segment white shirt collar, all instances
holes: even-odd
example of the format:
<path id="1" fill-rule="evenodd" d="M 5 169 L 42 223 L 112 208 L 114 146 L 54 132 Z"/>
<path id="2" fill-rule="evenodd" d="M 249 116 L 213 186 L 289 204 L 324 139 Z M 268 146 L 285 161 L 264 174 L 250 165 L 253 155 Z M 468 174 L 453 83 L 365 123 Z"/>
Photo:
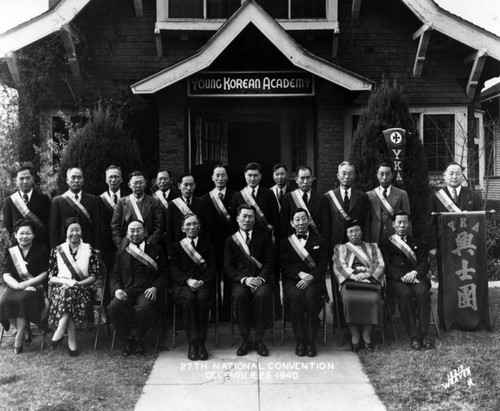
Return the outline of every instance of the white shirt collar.
<path id="1" fill-rule="evenodd" d="M 144 252 L 145 248 L 145 241 L 142 241 L 139 245 L 135 245 L 135 247 L 139 249 L 142 252 Z"/>
<path id="2" fill-rule="evenodd" d="M 389 187 L 385 188 L 383 188 L 380 184 L 378 188 L 381 194 L 383 194 L 384 190 L 387 190 L 387 196 L 389 196 L 391 192 L 392 186 L 391 184 Z"/>
<path id="3" fill-rule="evenodd" d="M 250 238 L 251 240 L 252 238 L 252 236 L 253 230 L 249 230 L 251 231 L 246 232 L 240 229 L 241 230 L 239 230 L 243 238 L 246 239 L 246 236 L 248 232 Z"/>
<path id="4" fill-rule="evenodd" d="M 110 194 L 111 199 L 113 199 L 113 195 L 116 195 L 118 200 L 121 198 L 121 191 L 120 189 L 116 192 L 115 193 L 110 190 L 108 190 L 109 196 Z"/>
<path id="5" fill-rule="evenodd" d="M 25 193 L 20 190 L 19 191 L 21 198 L 25 199 L 22 197 L 26 194 L 28 197 L 28 203 L 30 200 L 33 192 L 33 188 L 27 193 Z"/>
<path id="6" fill-rule="evenodd" d="M 217 194 L 222 193 L 225 197 L 226 193 L 227 187 L 225 187 L 221 190 L 220 190 L 216 187 Z"/>
<path id="7" fill-rule="evenodd" d="M 74 193 L 70 190 L 68 190 L 68 193 L 72 199 L 75 199 L 75 196 L 78 195 L 78 201 L 80 202 L 82 198 L 82 196 L 83 190 L 78 191 L 80 192 Z"/>
<path id="8" fill-rule="evenodd" d="M 249 195 L 253 194 L 252 193 L 252 190 L 256 191 L 255 192 L 255 196 L 257 196 L 259 187 L 259 185 L 255 186 L 257 187 L 251 188 L 249 187 L 251 186 L 248 186 L 246 187 L 248 191 Z"/>
<path id="9" fill-rule="evenodd" d="M 196 247 L 198 243 L 199 239 L 199 236 L 196 237 L 192 239 L 188 239 L 190 238 L 187 239 L 191 242 L 192 241 L 194 242 L 194 246 Z"/>
<path id="10" fill-rule="evenodd" d="M 457 196 L 460 196 L 460 194 L 462 186 L 460 185 L 457 187 L 455 187 L 456 193 L 457 191 Z M 453 188 L 449 186 L 447 187 L 450 194 L 453 194 L 453 189 L 455 188 Z"/>
<path id="11" fill-rule="evenodd" d="M 347 190 L 342 187 L 340 187 L 341 193 L 342 194 L 342 198 L 345 197 L 345 192 L 347 192 L 350 199 L 351 197 L 351 188 L 353 187 L 349 187 Z"/>
<path id="12" fill-rule="evenodd" d="M 311 196 L 311 191 L 310 189 L 308 193 L 307 191 L 307 193 L 303 191 L 299 188 L 296 190 L 299 190 L 300 195 L 302 198 L 303 194 L 306 194 L 308 199 L 309 200 Z"/>

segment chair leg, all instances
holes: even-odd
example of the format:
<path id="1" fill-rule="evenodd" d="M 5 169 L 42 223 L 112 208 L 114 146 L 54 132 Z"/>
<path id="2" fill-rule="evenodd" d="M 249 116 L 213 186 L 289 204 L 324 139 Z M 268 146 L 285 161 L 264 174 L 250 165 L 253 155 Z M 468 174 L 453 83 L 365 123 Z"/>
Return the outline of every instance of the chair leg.
<path id="1" fill-rule="evenodd" d="M 0 347 L 1 345 L 1 344 L 3 340 L 5 329 L 4 331 L 3 325 L 1 330 L 0 337 Z"/>
<path id="2" fill-rule="evenodd" d="M 172 334 L 172 348 L 176 348 L 176 304 L 174 301 L 173 306 L 173 317 Z"/>
<path id="3" fill-rule="evenodd" d="M 431 315 L 432 321 L 434 325 L 439 339 L 441 339 L 440 327 L 439 326 L 438 317 L 435 312 L 435 310 L 431 305 Z"/>
<path id="4" fill-rule="evenodd" d="M 323 346 L 327 347 L 327 328 L 326 315 L 326 311 L 328 307 L 326 300 L 323 295 Z"/>
<path id="5" fill-rule="evenodd" d="M 116 335 L 116 329 L 113 329 L 112 337 L 111 346 L 111 350 L 114 350 L 115 339 Z"/>
<path id="6" fill-rule="evenodd" d="M 284 300 L 283 298 L 281 309 L 282 316 L 281 321 L 281 345 L 284 345 L 284 337 L 286 324 L 285 317 L 285 307 Z"/>
<path id="7" fill-rule="evenodd" d="M 274 301 L 275 297 L 273 292 L 273 296 L 272 301 L 273 301 L 272 318 L 272 330 L 273 342 L 273 346 L 276 346 L 276 334 L 275 323 L 276 319 L 275 314 L 276 316 Z"/>

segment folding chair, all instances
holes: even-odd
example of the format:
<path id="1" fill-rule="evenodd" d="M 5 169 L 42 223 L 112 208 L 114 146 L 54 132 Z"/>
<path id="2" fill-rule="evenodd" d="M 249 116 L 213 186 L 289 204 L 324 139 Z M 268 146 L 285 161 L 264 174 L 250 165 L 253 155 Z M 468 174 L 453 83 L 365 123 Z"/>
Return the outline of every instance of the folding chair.
<path id="1" fill-rule="evenodd" d="M 28 327 L 36 327 L 38 331 L 37 333 L 33 333 L 31 330 L 33 337 L 37 337 L 40 336 L 42 337 L 40 345 L 40 350 L 43 350 L 45 346 L 45 342 L 47 331 L 42 329 L 38 327 L 38 325 L 31 323 L 30 323 L 26 325 L 25 333 Z M 0 324 L 1 329 L 0 334 L 0 347 L 2 343 L 4 336 L 11 338 L 15 338 L 15 334 L 7 335 L 5 335 L 5 331 L 4 327 Z"/>
<path id="2" fill-rule="evenodd" d="M 109 278 L 108 277 L 107 269 L 103 261 L 100 259 L 98 260 L 100 269 L 99 274 L 99 279 L 102 283 L 100 289 L 100 293 L 96 292 L 94 300 L 93 305 L 98 307 L 98 316 L 96 326 L 96 332 L 94 344 L 94 350 L 98 349 L 97 348 L 101 325 L 102 325 L 103 315 L 105 312 L 107 320 L 105 324 L 107 326 L 108 336 L 111 336 L 111 332 L 110 328 L 109 319 L 104 299 L 106 288 L 107 290 Z"/>

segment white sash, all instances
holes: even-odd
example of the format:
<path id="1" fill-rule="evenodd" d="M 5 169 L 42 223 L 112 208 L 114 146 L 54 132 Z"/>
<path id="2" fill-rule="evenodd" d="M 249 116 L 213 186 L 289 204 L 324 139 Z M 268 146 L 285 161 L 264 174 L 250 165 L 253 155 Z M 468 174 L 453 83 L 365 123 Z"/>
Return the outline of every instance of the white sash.
<path id="1" fill-rule="evenodd" d="M 249 204 L 255 208 L 257 214 L 256 215 L 257 219 L 259 219 L 261 223 L 265 226 L 268 231 L 272 231 L 273 230 L 273 226 L 269 224 L 264 214 L 258 205 L 253 197 L 248 193 L 247 188 L 244 188 L 241 192 L 242 195 L 246 203 Z"/>
<path id="2" fill-rule="evenodd" d="M 25 218 L 29 219 L 35 223 L 37 227 L 41 229 L 44 232 L 46 232 L 46 228 L 41 220 L 29 209 L 24 201 L 21 196 L 19 191 L 10 196 L 15 206 L 21 214 Z"/>
<path id="3" fill-rule="evenodd" d="M 163 191 L 161 190 L 157 190 L 155 193 L 155 195 L 160 201 L 165 208 L 166 209 L 168 209 L 168 202 L 164 196 L 163 195 Z"/>
<path id="4" fill-rule="evenodd" d="M 462 212 L 462 211 L 453 201 L 447 194 L 445 190 L 444 189 L 440 189 L 437 193 L 436 191 L 436 196 L 449 212 Z"/>
<path id="5" fill-rule="evenodd" d="M 158 272 L 158 266 L 156 262 L 148 255 L 137 247 L 135 245 L 132 249 L 131 244 L 129 244 L 126 249 L 127 252 L 134 258 L 135 258 L 148 267 L 152 268 L 156 271 Z M 141 251 L 141 253 L 138 252 Z"/>
<path id="6" fill-rule="evenodd" d="M 91 251 L 90 245 L 86 243 L 80 243 L 79 249 L 75 261 L 71 255 L 68 242 L 65 242 L 56 248 L 57 250 L 57 257 L 58 277 L 63 278 L 70 279 L 74 278 L 72 270 L 78 274 L 82 279 L 88 276 L 88 268 Z M 64 253 L 71 267 L 68 266 L 62 255 Z"/>
<path id="7" fill-rule="evenodd" d="M 100 196 L 101 198 L 105 204 L 111 210 L 109 211 L 114 211 L 116 207 L 116 205 L 113 200 L 109 194 L 109 192 L 105 191 L 107 192 L 103 192 Z"/>
<path id="8" fill-rule="evenodd" d="M 93 223 L 90 215 L 87 210 L 81 203 L 81 202 L 75 200 L 74 195 L 68 191 L 61 195 L 72 207 L 77 209 L 82 212 L 87 219 L 88 219 L 89 223 Z M 82 192 L 81 197 L 83 194 Z"/>
<path id="9" fill-rule="evenodd" d="M 388 239 L 410 260 L 413 265 L 417 265 L 417 256 L 407 243 L 403 241 L 400 237 L 396 235 L 393 235 Z"/>
<path id="10" fill-rule="evenodd" d="M 23 281 L 25 281 L 34 278 L 28 271 L 26 267 L 28 263 L 24 259 L 18 246 L 13 247 L 9 248 L 9 253 L 11 257 L 15 267 L 19 275 Z"/>
<path id="11" fill-rule="evenodd" d="M 218 196 L 218 192 L 220 191 L 215 188 L 209 193 L 209 194 L 215 208 L 219 214 L 223 219 L 229 223 L 230 221 L 230 217 L 223 203 L 219 197 Z"/>
<path id="12" fill-rule="evenodd" d="M 352 264 L 354 260 L 354 257 L 357 257 L 360 262 L 367 268 L 371 267 L 372 262 L 369 256 L 360 248 L 353 245 L 353 244 L 349 242 L 345 244 L 347 245 L 346 246 L 351 253 L 351 255 L 349 261 L 349 267 L 352 267 Z"/>
<path id="13" fill-rule="evenodd" d="M 327 195 L 331 202 L 337 209 L 344 219 L 347 222 L 351 220 L 351 217 L 346 212 L 338 200 L 333 191 L 334 190 L 327 191 Z"/>
<path id="14" fill-rule="evenodd" d="M 278 210 L 281 211 L 281 205 L 279 201 L 279 189 L 277 185 L 275 185 L 270 188 L 271 192 L 272 191 L 275 198 L 278 206 Z"/>
<path id="15" fill-rule="evenodd" d="M 251 256 L 249 248 L 247 244 L 240 231 L 239 231 L 234 234 L 233 234 L 232 238 L 233 240 L 236 244 L 243 252 L 248 259 L 260 269 L 263 267 L 262 262 L 261 264 L 258 260 Z"/>
<path id="16" fill-rule="evenodd" d="M 207 263 L 206 262 L 203 258 L 193 246 L 190 239 L 186 238 L 185 238 L 180 241 L 180 244 L 183 249 L 195 264 L 200 265 L 204 265 Z"/>
<path id="17" fill-rule="evenodd" d="M 392 207 L 388 201 L 378 189 L 373 190 L 375 191 L 382 204 L 385 208 L 387 212 L 391 215 L 393 215 L 395 211 Z"/>
<path id="18" fill-rule="evenodd" d="M 187 206 L 185 202 L 180 198 L 175 198 L 172 202 L 181 212 L 184 216 L 188 214 L 192 213 L 191 209 Z"/>
<path id="19" fill-rule="evenodd" d="M 312 215 L 310 211 L 304 202 L 302 196 L 299 195 L 300 190 L 298 189 L 294 190 L 291 194 L 295 204 L 297 208 L 302 208 L 308 211 L 310 219 L 311 226 L 319 233 L 319 231 L 313 219 Z"/>
<path id="20" fill-rule="evenodd" d="M 289 235 L 288 240 L 296 252 L 299 256 L 310 269 L 314 269 L 316 266 L 315 262 L 311 256 L 305 248 L 305 246 L 301 244 L 296 234 L 294 234 L 290 236 Z"/>
<path id="21" fill-rule="evenodd" d="M 142 215 L 139 209 L 138 205 L 137 200 L 133 194 L 132 194 L 128 196 L 132 206 L 132 208 L 137 219 L 138 220 L 144 223 L 144 220 Z M 144 201 L 144 196 L 143 199 L 142 201 Z"/>

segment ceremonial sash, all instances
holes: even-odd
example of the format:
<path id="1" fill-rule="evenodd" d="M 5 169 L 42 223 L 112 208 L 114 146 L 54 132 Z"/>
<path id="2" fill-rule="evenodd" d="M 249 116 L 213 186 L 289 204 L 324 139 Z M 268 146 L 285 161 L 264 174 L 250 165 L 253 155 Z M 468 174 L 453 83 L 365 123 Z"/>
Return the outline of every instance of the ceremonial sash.
<path id="1" fill-rule="evenodd" d="M 218 198 L 217 192 L 220 190 L 214 189 L 209 193 L 209 194 L 215 208 L 219 214 L 223 219 L 229 223 L 230 221 L 230 217 L 223 203 L 219 197 Z"/>
<path id="2" fill-rule="evenodd" d="M 88 219 L 89 223 L 93 223 L 90 215 L 85 207 L 79 202 L 75 200 L 73 196 L 68 193 L 70 192 L 65 192 L 62 196 L 68 203 L 70 206 L 78 212 L 79 211 Z"/>
<path id="3" fill-rule="evenodd" d="M 165 208 L 166 209 L 168 209 L 168 202 L 164 196 L 163 195 L 163 191 L 159 190 L 158 189 L 155 193 L 155 195 L 160 201 Z"/>
<path id="4" fill-rule="evenodd" d="M 136 247 L 131 248 L 131 247 L 130 243 L 125 250 L 133 257 L 148 267 L 158 272 L 158 266 L 156 262 L 148 255 L 144 252 L 140 253 L 137 251 L 140 250 Z"/>
<path id="5" fill-rule="evenodd" d="M 462 211 L 453 201 L 446 193 L 444 189 L 440 189 L 437 193 L 436 191 L 436 196 L 444 206 L 449 212 L 462 212 Z"/>
<path id="6" fill-rule="evenodd" d="M 24 218 L 29 219 L 34 222 L 37 227 L 44 233 L 46 233 L 47 229 L 41 220 L 29 209 L 18 191 L 10 196 L 15 206 Z"/>
<path id="7" fill-rule="evenodd" d="M 257 219 L 265 226 L 268 231 L 272 231 L 273 230 L 273 226 L 269 224 L 264 214 L 258 205 L 253 197 L 248 193 L 246 188 L 240 191 L 246 203 L 249 204 L 255 208 L 257 214 L 256 215 Z"/>
<path id="8" fill-rule="evenodd" d="M 296 235 L 295 234 L 288 237 L 288 241 L 299 256 L 310 269 L 315 269 L 316 265 L 314 261 L 308 252 L 305 248 L 300 242 Z"/>
<path id="9" fill-rule="evenodd" d="M 351 253 L 351 255 L 348 264 L 351 268 L 355 257 L 367 268 L 369 268 L 370 267 L 372 263 L 370 258 L 363 250 L 358 247 L 355 246 L 351 243 L 349 242 L 345 244 L 347 248 Z"/>
<path id="10" fill-rule="evenodd" d="M 173 200 L 172 201 L 172 202 L 181 212 L 184 216 L 188 214 L 192 213 L 192 211 L 181 198 L 177 198 Z"/>
<path id="11" fill-rule="evenodd" d="M 74 260 L 70 259 L 63 247 L 60 244 L 56 249 L 61 258 L 74 279 L 78 281 L 83 281 L 86 277 L 82 271 L 78 266 Z"/>
<path id="12" fill-rule="evenodd" d="M 183 249 L 195 264 L 200 265 L 206 265 L 206 261 L 203 258 L 193 246 L 191 242 L 188 238 L 184 238 L 184 239 L 180 241 L 180 245 L 181 245 Z"/>
<path id="13" fill-rule="evenodd" d="M 375 191 L 382 204 L 386 210 L 390 215 L 393 215 L 395 211 L 392 207 L 388 201 L 379 190 L 375 189 L 374 191 Z"/>
<path id="14" fill-rule="evenodd" d="M 277 185 L 275 185 L 269 189 L 272 191 L 275 198 L 278 206 L 278 210 L 281 211 L 281 205 L 279 201 L 279 196 L 278 192 L 279 190 Z"/>
<path id="15" fill-rule="evenodd" d="M 26 267 L 27 263 L 24 259 L 18 246 L 13 247 L 9 248 L 9 253 L 11 257 L 15 267 L 19 275 L 23 281 L 31 280 L 33 277 L 28 271 Z"/>
<path id="16" fill-rule="evenodd" d="M 319 233 L 319 231 L 314 221 L 311 213 L 306 205 L 303 200 L 302 196 L 299 195 L 299 189 L 295 190 L 291 193 L 291 194 L 295 204 L 297 208 L 302 208 L 308 211 L 310 218 L 310 223 L 313 228 Z"/>
<path id="17" fill-rule="evenodd" d="M 400 237 L 396 235 L 392 235 L 389 239 L 391 242 L 393 244 L 408 258 L 413 265 L 417 265 L 417 258 L 415 253 L 414 252 L 407 243 L 403 241 Z"/>
<path id="18" fill-rule="evenodd" d="M 104 203 L 108 208 L 113 213 L 116 207 L 116 206 L 114 203 L 114 202 L 109 194 L 109 192 L 103 192 L 100 196 Z"/>
<path id="19" fill-rule="evenodd" d="M 346 212 L 338 200 L 333 191 L 334 190 L 331 190 L 327 192 L 327 196 L 330 201 L 332 206 L 337 209 L 344 219 L 347 222 L 351 220 L 351 218 Z"/>
<path id="20" fill-rule="evenodd" d="M 261 269 L 263 266 L 258 260 L 251 256 L 249 248 L 242 236 L 240 232 L 238 231 L 237 233 L 233 234 L 232 239 L 245 255 L 257 268 Z"/>
<path id="21" fill-rule="evenodd" d="M 136 219 L 144 223 L 144 220 L 142 215 L 139 209 L 136 198 L 132 195 L 129 195 L 129 199 L 132 206 L 132 209 L 135 215 Z M 143 199 L 144 201 L 144 196 Z"/>

